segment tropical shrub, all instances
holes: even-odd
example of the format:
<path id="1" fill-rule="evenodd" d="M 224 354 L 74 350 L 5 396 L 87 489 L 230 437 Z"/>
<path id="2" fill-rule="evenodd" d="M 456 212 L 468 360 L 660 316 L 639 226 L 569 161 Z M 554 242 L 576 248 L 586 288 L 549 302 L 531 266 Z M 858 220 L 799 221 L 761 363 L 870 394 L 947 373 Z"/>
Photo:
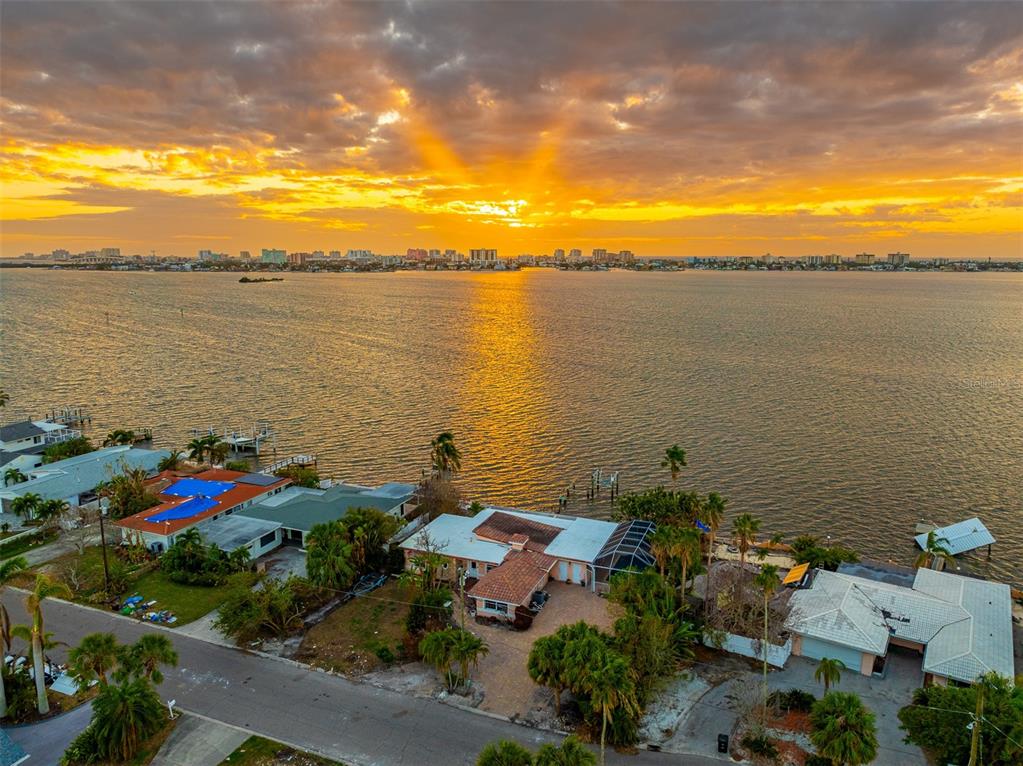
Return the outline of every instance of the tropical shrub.
<path id="1" fill-rule="evenodd" d="M 809 712 L 817 699 L 814 695 L 797 688 L 793 688 L 785 691 L 778 690 L 770 693 L 767 698 L 767 702 L 768 706 L 775 707 L 780 710 L 786 712 L 790 711 Z"/>
<path id="2" fill-rule="evenodd" d="M 797 563 L 808 563 L 810 567 L 834 571 L 843 563 L 854 563 L 859 561 L 858 554 L 852 549 L 839 545 L 821 546 L 818 538 L 808 535 L 803 535 L 794 539 L 791 545 L 793 555 Z"/>
<path id="3" fill-rule="evenodd" d="M 46 464 L 94 451 L 95 447 L 91 443 L 86 437 L 80 436 L 46 447 L 43 452 L 42 462 Z"/>
<path id="4" fill-rule="evenodd" d="M 810 716 L 811 731 L 809 737 L 819 755 L 831 759 L 833 763 L 845 766 L 859 766 L 870 763 L 876 758 L 878 746 L 874 715 L 855 694 L 840 692 L 830 692 L 813 704 Z"/>
<path id="5" fill-rule="evenodd" d="M 291 479 L 292 484 L 300 487 L 315 488 L 319 487 L 320 478 L 317 472 L 312 469 L 296 465 L 290 465 L 276 471 L 275 475 L 281 478 L 287 478 Z"/>
<path id="6" fill-rule="evenodd" d="M 198 531 L 193 528 L 179 535 L 172 546 L 164 553 L 160 560 L 160 568 L 167 573 L 172 581 L 190 585 L 213 586 L 222 584 L 229 575 L 247 570 L 250 566 L 248 549 L 243 547 L 227 553 L 214 544 L 205 545 Z"/>
<path id="7" fill-rule="evenodd" d="M 777 747 L 762 731 L 761 733 L 747 734 L 741 739 L 741 745 L 755 755 L 771 759 L 777 758 L 779 754 Z"/>
<path id="8" fill-rule="evenodd" d="M 234 588 L 219 610 L 213 626 L 223 634 L 240 642 L 264 636 L 282 637 L 301 626 L 303 614 L 324 601 L 324 595 L 304 579 L 292 576 L 283 582 L 272 577 L 264 579 L 260 588 L 255 590 L 244 584 Z"/>
<path id="9" fill-rule="evenodd" d="M 440 629 L 449 622 L 452 612 L 453 593 L 446 587 L 419 592 L 413 600 L 406 618 L 406 632 L 411 636 L 417 636 L 422 633 Z"/>

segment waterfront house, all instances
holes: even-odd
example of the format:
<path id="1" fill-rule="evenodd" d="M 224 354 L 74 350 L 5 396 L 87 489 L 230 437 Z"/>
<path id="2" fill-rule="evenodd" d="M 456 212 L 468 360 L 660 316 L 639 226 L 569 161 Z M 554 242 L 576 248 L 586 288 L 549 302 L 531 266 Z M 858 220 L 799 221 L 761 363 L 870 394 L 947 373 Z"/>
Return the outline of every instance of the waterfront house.
<path id="1" fill-rule="evenodd" d="M 293 486 L 276 495 L 264 499 L 241 512 L 245 517 L 278 524 L 281 531 L 282 543 L 304 546 L 306 536 L 316 524 L 325 523 L 343 518 L 352 507 L 373 508 L 401 519 L 405 517 L 408 508 L 413 502 L 417 485 L 392 482 L 376 487 L 340 483 L 325 489 L 315 489 Z"/>
<path id="2" fill-rule="evenodd" d="M 0 501 L 5 512 L 9 511 L 10 503 L 16 498 L 33 492 L 46 500 L 56 499 L 65 501 L 72 506 L 88 506 L 98 501 L 94 491 L 100 484 L 123 472 L 125 468 L 140 469 L 154 473 L 160 461 L 169 455 L 168 451 L 142 449 L 125 445 L 105 448 L 33 468 L 25 471 L 30 480 L 0 489 Z"/>
<path id="3" fill-rule="evenodd" d="M 792 653 L 814 659 L 840 659 L 849 670 L 867 675 L 883 675 L 886 656 L 893 646 L 913 651 L 921 656 L 925 684 L 971 683 L 990 670 L 1010 679 L 1014 676 L 1010 587 L 1005 585 L 927 569 L 918 569 L 909 585 L 834 572 L 815 570 L 810 585 L 793 593 L 790 603 L 791 612 L 784 626 L 792 633 Z"/>
<path id="4" fill-rule="evenodd" d="M 474 603 L 478 615 L 512 619 L 518 607 L 528 607 L 535 593 L 542 590 L 550 580 L 576 584 L 594 591 L 606 591 L 611 575 L 630 567 L 643 568 L 653 563 L 648 540 L 654 525 L 643 522 L 612 522 L 570 516 L 525 512 L 512 509 L 488 507 L 475 516 L 442 515 L 403 542 L 407 566 L 423 552 L 433 552 L 445 557 L 438 576 L 455 584 L 464 576 L 465 596 Z"/>
<path id="5" fill-rule="evenodd" d="M 170 471 L 160 473 L 148 482 L 149 489 L 160 498 L 160 504 L 136 514 L 114 522 L 124 540 L 141 540 L 149 550 L 159 553 L 173 545 L 176 535 L 207 521 L 229 524 L 232 515 L 282 491 L 290 483 L 290 479 L 263 474 L 213 468 L 193 475 L 185 475 Z M 249 537 L 250 552 L 254 558 L 276 547 L 281 540 L 278 526 L 260 532 L 255 539 Z M 243 534 L 242 528 L 255 529 L 250 523 L 245 522 L 237 525 L 234 535 L 226 535 L 234 539 Z M 204 527 L 210 537 L 209 527 Z"/>
<path id="6" fill-rule="evenodd" d="M 80 431 L 69 428 L 64 424 L 47 420 L 24 420 L 0 426 L 0 451 L 7 452 L 21 452 L 25 451 L 41 453 L 46 447 L 80 436 Z"/>

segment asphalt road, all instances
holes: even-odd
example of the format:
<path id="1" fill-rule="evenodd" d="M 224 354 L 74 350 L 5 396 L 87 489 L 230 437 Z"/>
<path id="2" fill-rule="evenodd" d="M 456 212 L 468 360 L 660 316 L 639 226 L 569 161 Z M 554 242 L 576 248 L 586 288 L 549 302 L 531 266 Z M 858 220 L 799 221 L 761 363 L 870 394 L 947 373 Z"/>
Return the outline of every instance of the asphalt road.
<path id="1" fill-rule="evenodd" d="M 355 766 L 472 766 L 481 747 L 497 739 L 512 739 L 534 749 L 542 742 L 557 741 L 558 736 L 463 710 L 432 700 L 412 697 L 358 683 L 283 661 L 264 657 L 165 631 L 172 639 L 179 654 L 179 667 L 167 671 L 159 692 L 164 699 L 174 699 L 182 709 Z M 159 628 L 64 602 L 48 601 L 44 606 L 46 630 L 54 632 L 55 638 L 72 646 L 90 632 L 113 632 L 122 642 L 132 642 L 142 634 Z M 705 766 L 721 763 L 717 759 L 643 752 L 633 756 L 610 752 L 606 761 L 610 764 Z M 15 623 L 26 622 L 21 593 L 9 588 L 2 597 Z"/>

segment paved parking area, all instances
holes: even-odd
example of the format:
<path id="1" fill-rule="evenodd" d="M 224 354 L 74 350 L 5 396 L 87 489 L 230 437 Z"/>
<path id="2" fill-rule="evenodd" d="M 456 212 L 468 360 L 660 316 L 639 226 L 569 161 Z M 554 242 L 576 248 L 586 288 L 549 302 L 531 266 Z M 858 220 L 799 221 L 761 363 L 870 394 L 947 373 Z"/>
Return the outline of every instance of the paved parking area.
<path id="1" fill-rule="evenodd" d="M 487 641 L 490 651 L 472 677 L 484 687 L 485 697 L 479 708 L 511 717 L 527 718 L 540 713 L 553 704 L 549 691 L 536 685 L 529 676 L 526 667 L 529 652 L 537 639 L 555 632 L 561 626 L 582 620 L 608 631 L 618 615 L 616 606 L 582 586 L 551 581 L 545 589 L 550 595 L 548 602 L 537 616 L 529 630 L 516 632 L 506 628 L 467 623 L 467 627 Z"/>
<path id="2" fill-rule="evenodd" d="M 304 578 L 307 576 L 306 555 L 302 550 L 295 546 L 288 545 L 279 547 L 259 559 L 259 563 L 266 563 L 268 576 L 281 580 L 287 579 L 291 575 Z"/>
<path id="3" fill-rule="evenodd" d="M 889 651 L 887 672 L 884 678 L 868 677 L 846 670 L 835 690 L 856 693 L 875 714 L 879 747 L 876 764 L 899 766 L 926 766 L 927 762 L 920 748 L 903 742 L 904 733 L 899 729 L 898 710 L 911 701 L 912 692 L 923 683 L 920 659 L 914 652 L 893 648 Z M 737 674 L 735 678 L 712 688 L 695 703 L 664 748 L 671 752 L 699 753 L 709 755 L 715 752 L 717 733 L 730 733 L 737 719 L 737 711 L 760 697 L 762 683 L 759 675 L 753 671 Z M 791 657 L 783 670 L 772 670 L 769 676 L 769 688 L 783 690 L 795 687 L 811 693 L 820 698 L 823 694 L 823 686 L 812 678 L 817 662 L 800 657 Z"/>

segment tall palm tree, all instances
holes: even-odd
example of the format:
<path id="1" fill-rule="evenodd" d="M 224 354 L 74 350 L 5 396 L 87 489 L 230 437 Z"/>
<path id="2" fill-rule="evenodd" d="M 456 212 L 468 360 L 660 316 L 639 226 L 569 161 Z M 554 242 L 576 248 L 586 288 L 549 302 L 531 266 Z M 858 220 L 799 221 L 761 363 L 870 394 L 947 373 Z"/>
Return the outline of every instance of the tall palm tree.
<path id="1" fill-rule="evenodd" d="M 489 647 L 483 639 L 464 629 L 456 629 L 452 646 L 452 659 L 459 664 L 461 681 L 463 685 L 468 685 L 470 664 L 476 670 L 479 660 L 489 654 Z"/>
<path id="2" fill-rule="evenodd" d="M 533 760 L 531 753 L 526 748 L 513 741 L 507 739 L 487 744 L 477 757 L 476 766 L 532 766 Z"/>
<path id="3" fill-rule="evenodd" d="M 554 633 L 540 638 L 535 641 L 530 651 L 527 662 L 527 670 L 530 676 L 536 683 L 550 688 L 554 697 L 556 716 L 560 719 L 561 713 L 561 697 L 568 684 L 565 674 L 564 661 L 565 642 L 562 636 Z"/>
<path id="4" fill-rule="evenodd" d="M 170 639 L 166 636 L 155 633 L 147 633 L 141 637 L 133 644 L 124 648 L 119 660 L 124 676 L 132 675 L 145 678 L 156 684 L 162 683 L 163 676 L 160 670 L 160 665 L 176 666 L 178 662 L 178 655 Z"/>
<path id="5" fill-rule="evenodd" d="M 223 465 L 230 453 L 230 445 L 225 442 L 218 442 L 208 447 L 208 452 L 211 463 Z"/>
<path id="6" fill-rule="evenodd" d="M 814 704 L 809 717 L 811 728 L 809 738 L 821 757 L 829 759 L 836 766 L 859 766 L 870 763 L 876 758 L 878 747 L 874 714 L 864 706 L 859 697 L 852 693 L 830 692 Z"/>
<path id="7" fill-rule="evenodd" d="M 591 706 L 601 717 L 600 761 L 602 766 L 605 762 L 606 740 L 607 726 L 616 711 L 622 710 L 632 715 L 639 715 L 639 705 L 631 670 L 625 658 L 605 651 L 600 654 L 598 665 L 590 668 L 584 690 L 588 694 Z"/>
<path id="8" fill-rule="evenodd" d="M 58 526 L 60 521 L 70 510 L 70 506 L 67 501 L 60 499 L 50 499 L 42 502 L 37 506 L 36 513 L 37 518 L 43 522 L 46 527 L 54 527 Z"/>
<path id="9" fill-rule="evenodd" d="M 682 468 L 687 466 L 686 457 L 686 452 L 677 444 L 675 444 L 666 449 L 660 467 L 669 469 L 673 483 L 677 482 L 677 480 Z"/>
<path id="10" fill-rule="evenodd" d="M 93 704 L 93 722 L 101 757 L 105 760 L 126 761 L 133 757 L 143 742 L 158 731 L 164 720 L 164 709 L 160 699 L 147 680 L 140 678 L 120 685 L 109 685 L 101 689 Z"/>
<path id="11" fill-rule="evenodd" d="M 353 546 L 348 538 L 347 531 L 339 521 L 315 524 L 305 538 L 305 546 L 307 553 L 307 570 L 310 581 L 320 587 L 342 590 L 350 586 L 357 573 L 353 558 Z"/>
<path id="12" fill-rule="evenodd" d="M 28 567 L 28 561 L 23 557 L 19 556 L 0 561 L 0 596 L 2 596 L 3 589 L 13 578 Z M 6 657 L 11 645 L 11 629 L 12 625 L 6 608 L 0 599 L 0 650 L 2 650 L 2 657 Z M 6 666 L 0 666 L 0 718 L 6 717 L 7 711 L 6 693 L 3 678 L 3 672 Z"/>
<path id="13" fill-rule="evenodd" d="M 946 538 L 937 536 L 935 530 L 928 531 L 924 547 L 914 561 L 914 567 L 919 568 L 925 567 L 930 568 L 936 559 L 941 559 L 947 564 L 954 563 L 954 558 L 947 545 L 949 541 Z"/>
<path id="14" fill-rule="evenodd" d="M 570 735 L 558 746 L 548 743 L 541 746 L 534 760 L 534 766 L 596 766 L 596 757 L 575 735 Z"/>
<path id="15" fill-rule="evenodd" d="M 768 683 L 769 620 L 769 605 L 770 599 L 781 583 L 778 566 L 770 564 L 764 564 L 754 579 L 754 583 L 763 592 L 763 626 L 764 630 L 762 651 L 763 655 L 763 690 L 764 714 L 766 717 L 766 706 Z"/>
<path id="16" fill-rule="evenodd" d="M 460 470 L 461 464 L 461 454 L 454 441 L 454 436 L 452 432 L 446 431 L 441 433 L 431 441 L 431 456 L 434 469 L 443 477 Z"/>
<path id="17" fill-rule="evenodd" d="M 707 569 L 704 605 L 705 615 L 709 614 L 710 597 L 711 589 L 711 570 L 717 531 L 723 522 L 726 509 L 727 499 L 715 492 L 710 492 L 703 505 L 701 521 L 709 528 L 707 535 L 708 544 L 707 549 Z"/>
<path id="18" fill-rule="evenodd" d="M 186 449 L 189 451 L 188 456 L 189 459 L 198 463 L 202 463 L 207 450 L 207 444 L 204 438 L 194 438 L 186 445 Z"/>
<path id="19" fill-rule="evenodd" d="M 841 678 L 841 672 L 847 668 L 841 660 L 834 658 L 822 657 L 814 673 L 814 679 L 818 682 L 824 682 L 825 697 L 828 694 L 830 685 L 839 683 Z"/>
<path id="20" fill-rule="evenodd" d="M 698 561 L 700 556 L 700 541 L 699 532 L 693 528 L 684 528 L 678 531 L 673 548 L 673 556 L 681 563 L 681 578 L 680 593 L 684 597 L 686 591 L 689 567 Z"/>
<path id="21" fill-rule="evenodd" d="M 668 562 L 672 557 L 675 545 L 676 528 L 666 524 L 660 524 L 649 538 L 650 550 L 657 563 L 660 575 L 664 578 Z"/>
<path id="22" fill-rule="evenodd" d="M 77 646 L 68 653 L 68 664 L 74 676 L 84 685 L 96 681 L 102 686 L 106 686 L 108 682 L 107 675 L 117 666 L 122 649 L 112 633 L 94 633 L 84 637 Z"/>
<path id="23" fill-rule="evenodd" d="M 28 519 L 34 518 L 40 505 L 44 502 L 42 497 L 38 494 L 29 492 L 14 499 L 11 504 L 11 511 L 16 515 Z"/>
<path id="24" fill-rule="evenodd" d="M 16 468 L 12 467 L 5 470 L 4 475 L 4 485 L 5 487 L 10 485 L 20 483 L 26 481 L 28 477 L 23 472 Z"/>
<path id="25" fill-rule="evenodd" d="M 62 596 L 70 598 L 71 592 L 67 586 L 42 574 L 37 574 L 33 590 L 25 597 L 25 608 L 32 620 L 31 631 L 31 645 L 37 695 L 37 708 L 40 715 L 49 713 L 49 704 L 47 699 L 44 675 L 44 645 L 45 634 L 42 604 L 48 598 Z"/>
<path id="26" fill-rule="evenodd" d="M 740 554 L 740 563 L 742 567 L 745 567 L 747 553 L 756 541 L 756 534 L 760 531 L 761 521 L 748 513 L 744 513 L 734 519 L 733 524 L 733 542 L 739 550 Z"/>

